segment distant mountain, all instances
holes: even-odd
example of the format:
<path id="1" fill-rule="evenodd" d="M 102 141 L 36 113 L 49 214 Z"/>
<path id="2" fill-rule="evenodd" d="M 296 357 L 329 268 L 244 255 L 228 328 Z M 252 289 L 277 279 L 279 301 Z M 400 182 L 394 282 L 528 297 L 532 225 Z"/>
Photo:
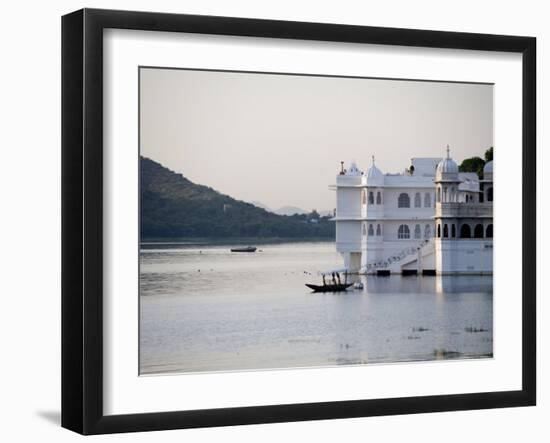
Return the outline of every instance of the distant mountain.
<path id="1" fill-rule="evenodd" d="M 315 213 L 288 216 L 275 214 L 250 203 L 234 199 L 209 187 L 193 183 L 185 177 L 170 170 L 149 158 L 140 157 L 140 185 L 141 239 L 164 238 L 215 238 L 220 239 L 246 237 L 269 238 L 321 238 L 334 239 L 335 233 L 334 223 L 329 221 L 329 217 L 322 217 Z"/>
<path id="2" fill-rule="evenodd" d="M 274 212 L 273 210 L 266 205 L 261 202 L 257 201 L 252 201 L 251 203 L 255 206 L 259 207 L 260 208 L 264 209 L 269 212 Z"/>
<path id="3" fill-rule="evenodd" d="M 261 202 L 257 201 L 252 201 L 251 203 L 258 207 L 262 208 L 270 212 L 280 215 L 285 215 L 290 216 L 296 214 L 309 214 L 314 211 L 308 211 L 298 207 L 289 205 L 280 208 L 275 210 L 273 210 L 266 205 Z M 319 215 L 333 217 L 335 211 L 331 210 L 323 210 L 321 211 L 317 211 Z"/>
<path id="4" fill-rule="evenodd" d="M 294 206 L 284 206 L 274 211 L 273 212 L 279 215 L 287 215 L 302 214 L 306 214 L 309 212 Z"/>
<path id="5" fill-rule="evenodd" d="M 283 215 L 290 216 L 296 214 L 306 214 L 310 212 L 302 209 L 298 207 L 287 205 L 275 210 L 272 209 L 266 205 L 261 202 L 257 201 L 252 201 L 251 203 L 256 206 L 265 210 L 279 215 Z"/>

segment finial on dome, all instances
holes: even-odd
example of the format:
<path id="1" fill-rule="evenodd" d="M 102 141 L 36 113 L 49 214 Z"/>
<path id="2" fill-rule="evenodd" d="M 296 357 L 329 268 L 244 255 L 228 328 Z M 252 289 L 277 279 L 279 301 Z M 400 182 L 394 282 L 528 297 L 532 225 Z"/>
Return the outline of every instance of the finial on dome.
<path id="1" fill-rule="evenodd" d="M 447 149 L 446 147 L 447 154 L 447 158 L 450 158 L 450 148 L 448 144 L 447 145 Z"/>

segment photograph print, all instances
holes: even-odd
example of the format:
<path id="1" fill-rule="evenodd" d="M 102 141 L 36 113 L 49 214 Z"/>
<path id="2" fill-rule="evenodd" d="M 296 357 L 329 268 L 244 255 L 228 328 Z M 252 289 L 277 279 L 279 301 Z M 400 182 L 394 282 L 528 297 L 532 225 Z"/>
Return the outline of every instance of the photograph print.
<path id="1" fill-rule="evenodd" d="M 493 358 L 493 84 L 209 70 L 139 67 L 139 162 L 140 174 L 139 375 L 151 375 L 284 369 Z"/>

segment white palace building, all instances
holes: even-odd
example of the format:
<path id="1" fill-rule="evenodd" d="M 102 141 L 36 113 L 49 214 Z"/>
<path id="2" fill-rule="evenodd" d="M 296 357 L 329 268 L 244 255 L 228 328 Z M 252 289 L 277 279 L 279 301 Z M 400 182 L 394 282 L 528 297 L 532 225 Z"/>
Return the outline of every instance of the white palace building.
<path id="1" fill-rule="evenodd" d="M 456 162 L 451 158 L 447 147 L 447 158 L 413 158 L 410 167 L 402 173 L 394 174 L 384 173 L 377 168 L 373 157 L 371 166 L 365 174 L 353 162 L 346 171 L 343 166 L 332 188 L 336 190 L 336 248 L 343 256 L 346 269 L 351 272 L 382 275 L 403 274 L 443 275 L 448 274 L 492 274 L 493 264 L 493 160 L 484 166 L 483 179 L 479 179 L 476 173 L 460 173 Z"/>

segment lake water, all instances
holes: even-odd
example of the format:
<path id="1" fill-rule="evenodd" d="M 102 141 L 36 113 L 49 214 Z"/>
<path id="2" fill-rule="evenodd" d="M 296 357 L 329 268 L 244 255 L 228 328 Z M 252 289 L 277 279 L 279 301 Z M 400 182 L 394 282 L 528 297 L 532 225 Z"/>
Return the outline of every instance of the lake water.
<path id="1" fill-rule="evenodd" d="M 140 374 L 178 372 L 221 371 L 306 367 L 461 358 L 492 358 L 493 342 L 493 321 L 492 276 L 460 276 L 438 277 L 421 276 L 361 277 L 365 289 L 333 294 L 315 294 L 303 285 L 322 281 L 317 272 L 342 267 L 342 259 L 335 251 L 334 243 L 285 243 L 260 245 L 257 253 L 230 253 L 228 245 L 198 245 L 156 244 L 142 245 L 140 261 Z"/>

